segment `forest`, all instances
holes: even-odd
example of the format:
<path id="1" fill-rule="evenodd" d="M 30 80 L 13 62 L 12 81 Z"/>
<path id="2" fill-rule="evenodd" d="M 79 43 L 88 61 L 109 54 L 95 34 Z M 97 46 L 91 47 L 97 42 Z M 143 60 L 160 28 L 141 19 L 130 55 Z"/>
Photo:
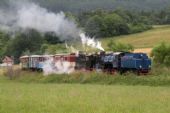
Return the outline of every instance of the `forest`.
<path id="1" fill-rule="evenodd" d="M 98 9 L 110 10 L 114 10 L 118 8 L 122 8 L 126 10 L 130 10 L 147 11 L 157 10 L 161 10 L 169 6 L 170 6 L 170 1 L 168 0 L 47 0 L 31 0 L 35 2 L 36 2 L 45 7 L 51 10 L 56 12 L 57 11 L 73 12 L 76 13 L 82 12 L 95 10 Z"/>
<path id="2" fill-rule="evenodd" d="M 170 6 L 170 1 L 168 0 L 30 0 L 37 3 L 44 7 L 45 7 L 52 11 L 56 12 L 60 11 L 69 12 L 79 13 L 80 12 L 90 11 L 98 9 L 110 10 L 114 10 L 118 8 L 122 8 L 126 10 L 150 11 L 155 10 L 161 10 L 169 6 Z M 0 0 L 0 7 L 4 7 L 4 8 L 8 6 L 8 1 L 13 1 L 11 0 Z M 15 2 L 18 1 L 29 1 L 27 0 L 15 0 Z"/>

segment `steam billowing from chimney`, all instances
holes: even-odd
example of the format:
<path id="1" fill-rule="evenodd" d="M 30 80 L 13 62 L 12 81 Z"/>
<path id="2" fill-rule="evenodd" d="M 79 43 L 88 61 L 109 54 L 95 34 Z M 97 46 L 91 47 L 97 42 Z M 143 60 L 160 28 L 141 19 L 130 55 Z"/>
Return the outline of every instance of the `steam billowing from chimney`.
<path id="1" fill-rule="evenodd" d="M 98 41 L 93 38 L 91 38 L 85 35 L 85 33 L 81 33 L 80 36 L 83 46 L 87 46 L 86 45 L 93 48 L 96 48 L 102 51 L 105 51 L 101 44 L 102 43 Z"/>
<path id="2" fill-rule="evenodd" d="M 60 37 L 60 40 L 71 40 L 74 38 L 81 38 L 83 44 L 87 43 L 87 47 L 88 46 L 102 50 L 105 50 L 101 47 L 101 43 L 97 41 L 96 42 L 93 38 L 87 37 L 83 33 L 77 26 L 75 22 L 72 20 L 68 18 L 66 18 L 65 14 L 62 12 L 56 14 L 56 13 L 51 12 L 46 9 L 41 7 L 38 5 L 34 3 L 19 1 L 21 2 L 10 2 L 10 7 L 5 9 L 0 9 L 0 29 L 3 30 L 15 32 L 20 31 L 24 31 L 28 29 L 35 29 L 40 32 L 43 33 L 49 32 L 53 32 L 58 36 Z"/>

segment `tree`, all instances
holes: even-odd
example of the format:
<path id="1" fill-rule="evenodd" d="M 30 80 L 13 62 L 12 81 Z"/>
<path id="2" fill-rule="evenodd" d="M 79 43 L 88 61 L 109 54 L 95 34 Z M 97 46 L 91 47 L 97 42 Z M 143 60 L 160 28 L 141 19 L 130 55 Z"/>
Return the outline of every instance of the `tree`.
<path id="1" fill-rule="evenodd" d="M 93 37 L 94 36 L 98 38 L 99 37 L 100 37 L 104 36 L 103 32 L 105 32 L 104 27 L 104 26 L 103 22 L 102 17 L 98 16 L 99 15 L 95 15 L 93 16 L 87 20 L 86 27 L 85 25 L 85 30 L 89 36 Z"/>
<path id="2" fill-rule="evenodd" d="M 11 39 L 7 46 L 5 54 L 10 56 L 14 56 L 16 64 L 19 60 L 19 58 L 24 52 L 29 51 L 31 53 L 35 53 L 40 54 L 40 50 L 41 46 L 43 43 L 43 39 L 41 35 L 36 31 L 32 29 L 31 29 L 27 30 L 27 31 L 23 33 L 19 33 L 14 37 L 16 38 Z"/>
<path id="3" fill-rule="evenodd" d="M 0 60 L 1 58 L 1 61 L 4 56 L 4 54 L 7 44 L 10 39 L 10 35 L 6 33 L 0 32 Z"/>
<path id="4" fill-rule="evenodd" d="M 159 65 L 163 65 L 170 66 L 170 44 L 167 44 L 163 42 L 163 43 L 160 44 L 155 47 L 154 48 L 152 51 L 151 56 L 152 56 L 155 63 Z"/>
<path id="5" fill-rule="evenodd" d="M 51 44 L 56 44 L 61 43 L 61 42 L 58 36 L 56 36 L 56 34 L 52 32 L 47 32 L 49 33 L 45 33 L 44 38 L 46 42 L 46 43 Z"/>
<path id="6" fill-rule="evenodd" d="M 65 46 L 66 45 L 60 44 L 53 45 L 43 44 L 41 50 L 45 53 L 50 54 L 63 53 L 67 53 L 68 51 Z"/>
<path id="7" fill-rule="evenodd" d="M 112 14 L 108 14 L 110 15 L 105 16 L 104 21 L 106 27 L 106 31 L 109 33 L 105 34 L 110 37 L 111 36 L 119 35 L 124 34 L 128 34 L 129 33 L 129 29 L 128 26 L 122 17 L 114 13 Z"/>
<path id="8" fill-rule="evenodd" d="M 85 31 L 86 31 L 88 35 L 98 37 L 109 37 L 123 34 L 127 34 L 129 33 L 129 29 L 128 25 L 123 19 L 123 18 L 118 15 L 114 13 L 109 14 L 105 13 L 98 13 L 101 15 L 95 15 L 91 17 L 88 19 L 85 27 Z"/>

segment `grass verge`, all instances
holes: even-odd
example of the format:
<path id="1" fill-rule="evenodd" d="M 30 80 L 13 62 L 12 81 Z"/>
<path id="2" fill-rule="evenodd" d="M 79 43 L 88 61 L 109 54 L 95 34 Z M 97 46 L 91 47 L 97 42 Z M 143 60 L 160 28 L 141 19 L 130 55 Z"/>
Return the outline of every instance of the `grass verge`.
<path id="1" fill-rule="evenodd" d="M 15 70 L 11 80 L 16 81 L 28 83 L 58 83 L 60 84 L 65 83 L 74 84 L 72 83 L 85 84 L 93 84 L 112 85 L 136 85 L 155 86 L 170 86 L 170 69 L 166 67 L 154 67 L 151 72 L 147 75 L 138 76 L 132 73 L 127 73 L 123 75 L 116 74 L 112 75 L 104 73 L 92 72 L 78 72 L 71 74 L 62 74 L 58 75 L 54 74 L 48 76 L 44 76 L 43 73 L 39 72 L 23 71 L 22 71 L 17 70 L 16 72 Z M 8 76 L 7 74 L 4 75 Z M 10 77 L 11 79 L 11 76 Z"/>

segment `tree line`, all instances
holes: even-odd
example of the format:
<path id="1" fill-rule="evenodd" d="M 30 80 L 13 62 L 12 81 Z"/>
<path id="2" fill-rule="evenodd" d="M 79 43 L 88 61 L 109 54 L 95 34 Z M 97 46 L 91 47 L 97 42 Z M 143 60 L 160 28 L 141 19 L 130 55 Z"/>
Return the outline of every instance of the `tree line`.
<path id="1" fill-rule="evenodd" d="M 170 8 L 165 8 L 165 9 L 158 11 L 132 11 L 121 9 L 117 9 L 113 11 L 103 10 L 98 10 L 89 12 L 85 12 L 77 14 L 74 16 L 80 27 L 81 27 L 86 31 L 88 35 L 98 37 L 96 38 L 110 37 L 129 34 L 141 32 L 148 30 L 152 28 L 152 25 L 163 25 L 170 24 Z"/>
<path id="2" fill-rule="evenodd" d="M 87 34 L 91 36 L 95 36 L 96 38 L 111 37 L 120 35 L 124 35 L 129 34 L 141 32 L 152 28 L 151 22 L 147 16 L 145 16 L 138 12 L 132 12 L 125 10 L 120 9 L 113 11 L 109 11 L 99 10 L 92 12 L 88 12 L 82 13 L 77 16 L 78 24 L 82 27 L 83 27 Z"/>
<path id="3" fill-rule="evenodd" d="M 55 12 L 62 11 L 68 11 L 74 13 L 78 13 L 82 12 L 95 10 L 101 8 L 99 9 L 106 10 L 114 10 L 118 8 L 121 8 L 127 10 L 133 11 L 135 10 L 140 11 L 144 10 L 145 11 L 150 11 L 154 10 L 158 11 L 163 9 L 169 6 L 170 6 L 170 1 L 168 0 L 32 0 L 32 1 L 37 3 Z"/>

